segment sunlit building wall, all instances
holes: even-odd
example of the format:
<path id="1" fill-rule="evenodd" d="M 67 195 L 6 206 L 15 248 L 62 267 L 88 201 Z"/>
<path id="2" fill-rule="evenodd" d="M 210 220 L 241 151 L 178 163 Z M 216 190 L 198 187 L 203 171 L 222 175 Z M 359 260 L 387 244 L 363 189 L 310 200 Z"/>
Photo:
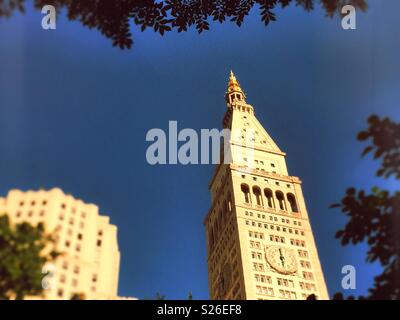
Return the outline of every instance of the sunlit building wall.
<path id="1" fill-rule="evenodd" d="M 7 213 L 10 217 L 12 223 L 28 222 L 36 226 L 40 222 L 44 223 L 46 232 L 54 234 L 56 241 L 56 250 L 61 253 L 54 263 L 54 276 L 48 275 L 46 279 L 50 283 L 50 287 L 44 291 L 44 299 L 69 299 L 75 294 L 82 294 L 87 299 L 117 299 L 120 254 L 117 241 L 117 226 L 110 224 L 109 217 L 99 215 L 99 208 L 93 204 L 88 204 L 68 194 L 64 194 L 62 190 L 56 188 L 48 191 L 42 190 L 25 192 L 18 190 L 10 190 L 6 198 L 0 198 L 0 213 Z M 52 266 L 48 267 L 52 271 Z"/>

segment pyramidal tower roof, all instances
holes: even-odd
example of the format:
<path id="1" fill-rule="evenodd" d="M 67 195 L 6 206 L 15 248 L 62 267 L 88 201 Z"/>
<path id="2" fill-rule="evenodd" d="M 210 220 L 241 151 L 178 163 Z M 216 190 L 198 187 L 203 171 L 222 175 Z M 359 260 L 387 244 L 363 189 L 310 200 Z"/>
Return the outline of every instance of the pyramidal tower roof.
<path id="1" fill-rule="evenodd" d="M 245 101 L 245 94 L 232 70 L 229 76 L 227 91 L 225 96 L 228 108 L 223 121 L 223 126 L 230 129 L 232 133 L 232 140 L 242 145 L 251 146 L 254 148 L 260 148 L 283 155 L 284 153 L 274 141 L 258 120 L 255 115 L 253 106 L 252 106 Z M 255 133 L 250 136 L 251 132 Z"/>

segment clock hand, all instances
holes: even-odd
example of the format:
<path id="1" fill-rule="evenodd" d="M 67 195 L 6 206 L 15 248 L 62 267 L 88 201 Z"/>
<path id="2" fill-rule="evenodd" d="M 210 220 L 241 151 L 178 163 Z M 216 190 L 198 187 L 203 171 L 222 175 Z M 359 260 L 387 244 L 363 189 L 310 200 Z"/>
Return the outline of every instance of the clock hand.
<path id="1" fill-rule="evenodd" d="M 285 259 L 280 248 L 279 247 L 280 258 L 283 268 L 285 264 Z"/>

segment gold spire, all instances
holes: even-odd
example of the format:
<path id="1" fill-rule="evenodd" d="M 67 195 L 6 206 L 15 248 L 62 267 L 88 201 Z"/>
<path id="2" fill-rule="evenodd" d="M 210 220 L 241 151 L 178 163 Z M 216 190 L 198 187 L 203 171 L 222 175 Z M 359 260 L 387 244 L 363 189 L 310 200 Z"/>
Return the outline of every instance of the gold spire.
<path id="1" fill-rule="evenodd" d="M 245 94 L 241 88 L 232 70 L 231 69 L 230 73 L 227 91 L 226 95 L 226 99 L 227 103 L 231 103 L 235 100 L 240 100 L 244 101 L 246 96 L 245 95 Z"/>
<path id="2" fill-rule="evenodd" d="M 228 93 L 233 92 L 239 92 L 243 93 L 243 92 L 232 70 L 231 69 L 228 85 Z"/>

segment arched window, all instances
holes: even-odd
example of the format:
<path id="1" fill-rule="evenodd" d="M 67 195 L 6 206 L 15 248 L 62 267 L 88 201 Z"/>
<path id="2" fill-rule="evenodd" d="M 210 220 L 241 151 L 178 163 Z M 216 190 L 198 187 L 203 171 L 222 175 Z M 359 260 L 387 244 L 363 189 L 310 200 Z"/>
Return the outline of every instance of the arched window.
<path id="1" fill-rule="evenodd" d="M 274 208 L 275 206 L 273 196 L 272 190 L 268 189 L 264 189 L 264 193 L 267 200 L 267 204 L 269 208 Z"/>
<path id="2" fill-rule="evenodd" d="M 233 103 L 235 101 L 236 97 L 236 96 L 234 93 L 229 96 L 230 98 L 230 103 Z"/>
<path id="3" fill-rule="evenodd" d="M 241 187 L 241 191 L 242 191 L 244 195 L 244 199 L 246 203 L 251 203 L 250 197 L 249 186 L 245 184 L 242 184 Z"/>
<path id="4" fill-rule="evenodd" d="M 261 191 L 259 187 L 255 186 L 251 189 L 253 189 L 253 193 L 255 196 L 257 205 L 262 206 L 263 204 L 262 200 Z"/>
<path id="5" fill-rule="evenodd" d="M 291 209 L 292 212 L 296 212 L 296 213 L 298 212 L 298 208 L 295 197 L 292 193 L 288 193 L 287 195 L 287 199 L 290 205 Z"/>
<path id="6" fill-rule="evenodd" d="M 283 193 L 280 191 L 276 191 L 276 197 L 278 201 L 280 211 L 281 210 L 286 210 L 285 201 Z"/>

